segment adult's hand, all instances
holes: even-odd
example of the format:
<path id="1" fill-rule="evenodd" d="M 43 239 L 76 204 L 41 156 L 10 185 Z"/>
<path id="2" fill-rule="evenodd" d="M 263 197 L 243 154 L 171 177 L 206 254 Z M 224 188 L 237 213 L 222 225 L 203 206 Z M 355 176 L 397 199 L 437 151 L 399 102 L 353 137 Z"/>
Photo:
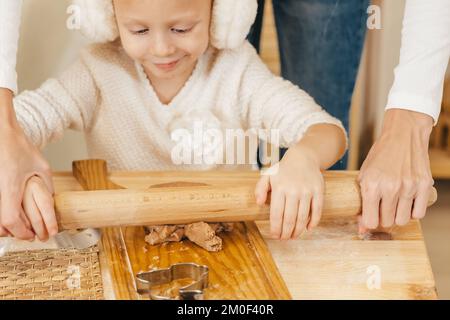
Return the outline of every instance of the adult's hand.
<path id="1" fill-rule="evenodd" d="M 405 225 L 412 219 L 422 219 L 425 215 L 428 201 L 434 182 L 432 178 L 428 153 L 429 140 L 434 121 L 430 116 L 412 111 L 399 109 L 390 109 L 385 112 L 382 134 L 373 146 L 362 166 L 358 180 L 360 184 L 362 197 L 362 228 L 375 229 L 379 226 L 387 228 L 397 225 Z"/>
<path id="2" fill-rule="evenodd" d="M 28 219 L 24 213 L 22 206 L 22 201 L 24 189 L 27 182 L 32 176 L 38 176 L 42 178 L 50 192 L 54 194 L 50 168 L 47 162 L 37 148 L 29 142 L 16 120 L 12 102 L 12 92 L 6 89 L 0 89 L 0 144 L 1 148 L 0 155 L 0 196 L 1 200 L 0 211 L 0 236 L 13 236 L 19 239 L 26 240 L 31 240 L 35 238 L 35 234 Z M 48 230 L 51 235 L 55 234 L 58 230 Z M 51 204 L 46 204 L 47 208 Z"/>

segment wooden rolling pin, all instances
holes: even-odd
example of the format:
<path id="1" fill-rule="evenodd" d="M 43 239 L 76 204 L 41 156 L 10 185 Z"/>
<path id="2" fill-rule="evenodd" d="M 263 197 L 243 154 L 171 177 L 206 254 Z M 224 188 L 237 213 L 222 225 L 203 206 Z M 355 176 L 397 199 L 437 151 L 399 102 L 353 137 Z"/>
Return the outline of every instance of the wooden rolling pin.
<path id="1" fill-rule="evenodd" d="M 109 181 L 105 162 L 100 160 L 74 162 L 72 171 L 79 182 L 94 181 L 94 185 L 84 185 L 85 189 L 103 189 L 107 186 L 118 190 L 64 192 L 55 195 L 55 205 L 59 223 L 62 229 L 94 228 L 121 226 L 131 226 L 192 223 L 201 221 L 210 222 L 229 222 L 263 220 L 269 219 L 269 213 L 270 205 L 269 201 L 262 207 L 257 206 L 254 194 L 254 187 L 260 175 L 255 171 L 254 180 L 250 179 L 236 180 L 235 185 L 221 187 L 179 182 L 172 184 L 157 185 L 145 190 L 124 189 Z M 361 213 L 361 200 L 359 187 L 356 181 L 357 172 L 330 172 L 325 172 L 325 198 L 323 212 L 324 217 L 354 216 Z M 437 193 L 434 188 L 428 204 L 433 204 L 437 198 Z M 174 171 L 174 181 L 177 181 L 177 175 Z M 86 179 L 86 175 L 91 175 L 91 179 Z"/>

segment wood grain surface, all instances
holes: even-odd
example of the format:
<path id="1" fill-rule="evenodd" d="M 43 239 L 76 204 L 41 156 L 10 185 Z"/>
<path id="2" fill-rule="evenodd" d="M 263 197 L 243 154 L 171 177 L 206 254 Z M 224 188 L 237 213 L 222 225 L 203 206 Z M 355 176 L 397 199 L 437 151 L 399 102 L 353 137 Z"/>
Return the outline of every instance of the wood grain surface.
<path id="1" fill-rule="evenodd" d="M 170 181 L 156 184 L 137 189 L 131 188 L 124 190 L 108 181 L 102 181 L 97 177 L 92 177 L 91 187 L 85 190 L 99 190 L 87 192 L 58 192 L 55 196 L 55 205 L 61 229 L 96 228 L 118 226 L 137 226 L 148 225 L 181 224 L 204 221 L 209 222 L 234 222 L 264 220 L 268 220 L 270 215 L 270 194 L 264 206 L 257 206 L 254 192 L 255 186 L 260 176 L 258 171 L 249 172 L 244 180 L 240 174 L 223 171 L 209 171 L 198 177 L 195 172 L 191 173 L 192 177 L 180 177 L 178 172 L 164 172 L 164 177 Z M 322 217 L 336 217 L 355 216 L 361 212 L 362 204 L 357 176 L 358 172 L 324 172 L 325 192 Z M 147 173 L 149 183 L 159 177 L 159 173 L 152 173 Z M 428 201 L 430 205 L 434 203 L 437 197 L 435 188 Z M 88 173 L 104 169 L 100 164 L 98 168 L 82 168 Z M 217 181 L 227 181 L 227 184 L 217 184 Z M 82 176 L 80 182 L 85 183 Z"/>
<path id="2" fill-rule="evenodd" d="M 144 242 L 145 233 L 143 227 L 107 228 L 104 232 L 102 238 L 101 253 L 103 257 L 101 261 L 105 276 L 111 284 L 115 299 L 145 299 L 146 297 L 137 295 L 134 277 L 138 272 L 167 267 L 174 263 L 185 262 L 192 262 L 208 266 L 210 271 L 209 278 L 210 286 L 205 292 L 205 299 L 290 299 L 291 296 L 261 235 L 254 222 L 236 223 L 235 228 L 232 232 L 221 234 L 223 241 L 223 250 L 216 253 L 207 252 L 189 241 L 152 246 Z M 74 176 L 85 190 L 114 189 L 122 188 L 117 184 L 109 182 L 105 162 L 98 160 L 75 162 L 73 168 Z"/>

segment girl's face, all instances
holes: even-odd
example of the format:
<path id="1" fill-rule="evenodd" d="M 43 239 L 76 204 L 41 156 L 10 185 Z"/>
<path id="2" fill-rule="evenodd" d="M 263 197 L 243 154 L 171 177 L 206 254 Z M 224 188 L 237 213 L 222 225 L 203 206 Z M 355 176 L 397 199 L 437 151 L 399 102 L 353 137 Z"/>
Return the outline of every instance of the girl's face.
<path id="1" fill-rule="evenodd" d="M 151 77 L 169 79 L 192 72 L 199 57 L 207 50 L 209 43 L 209 35 L 211 15 L 212 0 L 114 0 L 115 14 L 123 48 L 130 57 L 143 65 L 147 73 L 151 73 Z"/>

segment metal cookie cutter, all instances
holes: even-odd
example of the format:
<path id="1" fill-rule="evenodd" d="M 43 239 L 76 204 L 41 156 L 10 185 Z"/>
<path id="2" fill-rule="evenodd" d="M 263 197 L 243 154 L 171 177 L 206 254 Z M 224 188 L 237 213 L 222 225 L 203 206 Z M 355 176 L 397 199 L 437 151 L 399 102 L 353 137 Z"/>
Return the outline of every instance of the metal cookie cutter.
<path id="1" fill-rule="evenodd" d="M 175 264 L 165 269 L 159 269 L 147 272 L 141 272 L 136 275 L 137 290 L 139 294 L 148 294 L 152 300 L 171 300 L 169 297 L 156 295 L 152 293 L 152 287 L 163 284 L 167 284 L 175 280 L 184 279 L 193 279 L 194 282 L 179 289 L 179 296 L 180 300 L 203 300 L 204 296 L 202 291 L 208 287 L 208 276 L 209 270 L 207 266 L 202 265 L 198 265 L 194 263 L 178 263 L 180 264 Z"/>

